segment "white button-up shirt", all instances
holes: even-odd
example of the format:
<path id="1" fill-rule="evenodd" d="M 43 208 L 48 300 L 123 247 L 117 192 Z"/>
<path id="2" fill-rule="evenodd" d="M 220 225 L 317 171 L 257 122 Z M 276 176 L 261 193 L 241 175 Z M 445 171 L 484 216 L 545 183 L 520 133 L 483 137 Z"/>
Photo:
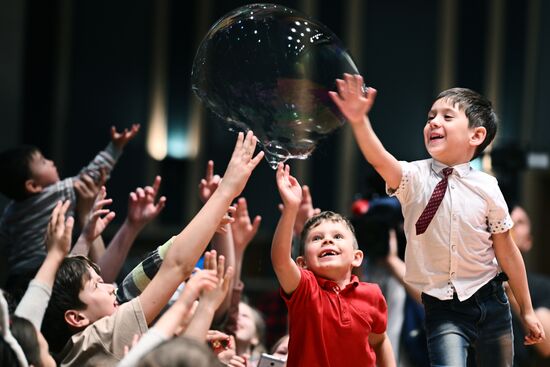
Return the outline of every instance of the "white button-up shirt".
<path id="1" fill-rule="evenodd" d="M 499 273 L 499 269 L 492 244 L 491 234 L 505 232 L 513 226 L 506 203 L 495 178 L 489 175 L 471 168 L 469 162 L 455 166 L 453 172 L 449 177 L 447 190 L 442 201 L 426 231 L 420 235 L 416 235 L 415 224 L 428 202 L 436 185 L 443 177 L 442 171 L 446 166 L 432 159 L 411 162 L 400 162 L 403 172 L 400 185 L 393 193 L 388 189 L 388 194 L 396 196 L 400 201 L 404 217 L 404 228 L 407 239 L 407 245 L 405 255 L 406 268 L 405 281 L 422 292 L 442 300 L 452 299 L 455 290 L 460 301 L 468 299 L 480 288 Z"/>

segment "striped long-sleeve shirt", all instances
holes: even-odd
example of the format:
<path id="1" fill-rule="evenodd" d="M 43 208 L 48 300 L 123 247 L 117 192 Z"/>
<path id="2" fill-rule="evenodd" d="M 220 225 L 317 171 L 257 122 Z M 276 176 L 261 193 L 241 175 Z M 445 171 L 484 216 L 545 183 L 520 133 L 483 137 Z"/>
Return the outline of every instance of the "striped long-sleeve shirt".
<path id="1" fill-rule="evenodd" d="M 76 197 L 74 183 L 78 176 L 74 176 L 62 180 L 47 187 L 41 192 L 22 201 L 8 203 L 0 220 L 0 246 L 5 247 L 8 255 L 8 274 L 13 275 L 22 274 L 35 271 L 39 268 L 46 256 L 45 239 L 47 228 L 52 211 L 58 201 L 71 200 L 71 205 L 66 215 L 74 215 Z M 79 174 L 84 172 L 96 179 L 100 176 L 100 168 L 105 168 L 108 175 L 113 168 L 121 153 L 113 144 L 109 143 L 106 148 L 97 155 Z"/>

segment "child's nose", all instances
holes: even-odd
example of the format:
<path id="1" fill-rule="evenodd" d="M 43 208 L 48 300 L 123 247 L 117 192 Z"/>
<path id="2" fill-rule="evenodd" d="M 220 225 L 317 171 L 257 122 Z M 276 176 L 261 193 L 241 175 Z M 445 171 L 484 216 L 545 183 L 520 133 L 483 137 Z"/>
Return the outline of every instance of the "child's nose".
<path id="1" fill-rule="evenodd" d="M 430 126 L 433 127 L 437 127 L 441 125 L 441 118 L 438 116 L 436 116 L 430 120 Z"/>
<path id="2" fill-rule="evenodd" d="M 115 289 L 115 286 L 113 284 L 109 283 L 102 283 L 102 287 L 109 293 L 114 293 Z"/>

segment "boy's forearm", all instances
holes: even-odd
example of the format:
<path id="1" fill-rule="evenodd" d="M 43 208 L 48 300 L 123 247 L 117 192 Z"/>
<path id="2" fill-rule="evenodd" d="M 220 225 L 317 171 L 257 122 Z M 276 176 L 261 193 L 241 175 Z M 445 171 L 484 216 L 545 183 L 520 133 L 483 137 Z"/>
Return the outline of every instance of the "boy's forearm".
<path id="1" fill-rule="evenodd" d="M 367 115 L 365 115 L 362 122 L 358 122 L 351 124 L 358 145 L 365 158 L 382 177 L 392 189 L 398 187 L 401 177 L 401 168 L 396 158 L 387 151 L 377 136 L 372 127 L 369 119 Z"/>
<path id="2" fill-rule="evenodd" d="M 225 268 L 231 266 L 236 270 L 236 259 L 235 252 L 233 244 L 231 228 L 229 224 L 226 224 L 226 233 L 216 233 L 212 240 L 212 248 L 216 250 L 218 255 L 223 255 L 225 258 Z M 217 309 L 214 317 L 216 321 L 223 319 L 227 313 L 230 306 L 231 298 L 231 292 L 228 292 L 224 300 L 218 309 Z M 232 284 L 236 281 L 234 276 Z M 239 265 L 239 272 L 240 270 L 240 263 Z"/>
<path id="3" fill-rule="evenodd" d="M 190 275 L 194 268 L 196 263 L 206 248 L 212 237 L 216 231 L 219 221 L 227 211 L 228 208 L 231 203 L 233 196 L 229 194 L 220 187 L 214 192 L 212 196 L 204 205 L 199 212 L 185 228 L 176 236 L 170 249 L 167 254 L 162 267 L 177 267 L 180 269 L 184 279 Z"/>
<path id="4" fill-rule="evenodd" d="M 184 333 L 185 336 L 196 340 L 202 342 L 206 341 L 206 335 L 212 323 L 215 311 L 210 304 L 199 301 L 199 304 L 192 319 Z"/>
<path id="5" fill-rule="evenodd" d="M 90 249 L 90 248 L 92 244 L 87 241 L 84 236 L 84 235 L 81 234 L 77 240 L 77 241 L 71 250 L 70 253 L 71 256 L 88 256 Z"/>
<path id="6" fill-rule="evenodd" d="M 271 257 L 275 272 L 284 271 L 284 267 L 288 266 L 289 261 L 292 261 L 291 254 L 292 240 L 294 223 L 296 218 L 297 211 L 295 210 L 284 208 L 274 234 L 271 252 Z"/>
<path id="7" fill-rule="evenodd" d="M 154 328 L 162 333 L 165 337 L 169 338 L 173 337 L 178 329 L 182 324 L 185 317 L 192 306 L 192 301 L 191 303 L 178 299 L 162 316 L 159 320 L 155 323 Z"/>
<path id="8" fill-rule="evenodd" d="M 528 287 L 527 279 L 524 262 L 520 254 L 518 257 L 509 262 L 504 262 L 508 265 L 501 265 L 503 269 L 509 278 L 508 282 L 516 300 L 520 310 L 520 314 L 524 314 L 534 312 Z"/>
<path id="9" fill-rule="evenodd" d="M 104 169 L 106 174 L 108 178 L 111 171 L 122 153 L 122 150 L 118 148 L 111 142 L 109 142 L 105 149 L 98 153 L 90 163 L 85 167 L 81 171 L 81 173 L 86 173 L 96 181 L 99 180 L 101 173 L 101 169 Z"/>
<path id="10" fill-rule="evenodd" d="M 35 276 L 34 279 L 47 286 L 52 287 L 54 282 L 57 271 L 60 265 L 64 258 L 64 255 L 61 253 L 48 253 L 44 261 Z"/>
<path id="11" fill-rule="evenodd" d="M 274 237 L 271 250 L 271 254 L 272 264 L 282 290 L 287 294 L 291 294 L 298 287 L 301 277 L 300 269 L 292 258 L 291 253 L 293 231 L 294 221 L 296 217 L 295 212 L 285 208 L 279 221 Z"/>
<path id="12" fill-rule="evenodd" d="M 374 348 L 376 356 L 376 361 L 377 366 L 382 367 L 395 367 L 396 363 L 394 355 L 392 346 L 388 337 L 386 337 L 383 342 L 382 342 Z"/>
<path id="13" fill-rule="evenodd" d="M 104 254 L 106 250 L 104 242 L 102 237 L 101 235 L 96 238 L 93 241 L 90 246 L 89 254 L 89 258 L 95 263 L 99 263 L 101 258 Z"/>
<path id="14" fill-rule="evenodd" d="M 97 262 L 102 270 L 102 276 L 105 282 L 114 282 L 116 279 L 132 245 L 137 237 L 142 227 L 132 225 L 127 219 L 117 232 L 102 255 Z"/>
<path id="15" fill-rule="evenodd" d="M 500 236 L 493 234 L 494 248 L 496 257 L 499 264 L 502 269 L 508 276 L 508 283 L 513 293 L 520 310 L 520 314 L 533 313 L 533 309 L 529 292 L 525 267 L 521 253 L 511 238 L 510 234 L 508 233 Z"/>
<path id="16" fill-rule="evenodd" d="M 17 306 L 15 313 L 16 316 L 29 320 L 37 330 L 40 330 L 44 315 L 50 299 L 53 285 L 40 281 L 35 277 L 30 283 L 23 297 Z"/>

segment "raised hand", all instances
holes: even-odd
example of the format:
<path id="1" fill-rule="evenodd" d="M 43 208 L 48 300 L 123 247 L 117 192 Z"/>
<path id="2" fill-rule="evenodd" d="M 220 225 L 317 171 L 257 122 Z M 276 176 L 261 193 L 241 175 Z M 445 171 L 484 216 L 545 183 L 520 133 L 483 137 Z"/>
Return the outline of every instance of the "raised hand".
<path id="1" fill-rule="evenodd" d="M 194 301 L 200 297 L 205 291 L 212 290 L 218 286 L 218 279 L 216 270 L 209 269 L 201 270 L 196 268 L 193 274 L 186 283 L 183 291 L 181 295 L 180 294 L 180 299 L 189 305 L 192 305 Z"/>
<path id="2" fill-rule="evenodd" d="M 299 236 L 300 235 L 307 220 L 315 215 L 319 214 L 321 211 L 321 209 L 313 207 L 313 203 L 312 198 L 309 187 L 306 185 L 302 185 L 302 200 L 299 207 L 293 231 L 295 236 Z M 282 212 L 284 209 L 284 205 L 279 203 L 279 210 Z"/>
<path id="3" fill-rule="evenodd" d="M 233 338 L 229 335 L 217 330 L 207 330 L 206 340 L 221 361 L 227 363 L 235 353 L 235 343 Z"/>
<path id="4" fill-rule="evenodd" d="M 285 208 L 294 209 L 298 209 L 302 200 L 302 189 L 296 178 L 290 175 L 290 166 L 279 163 L 276 174 L 276 178 L 277 184 L 282 201 Z"/>
<path id="5" fill-rule="evenodd" d="M 253 134 L 251 130 L 245 136 L 241 131 L 238 135 L 236 144 L 233 153 L 222 180 L 218 186 L 218 190 L 222 189 L 233 198 L 240 194 L 244 188 L 252 172 L 264 156 L 263 151 L 260 151 L 254 158 L 254 153 L 257 141 L 257 139 Z"/>
<path id="6" fill-rule="evenodd" d="M 220 234 L 224 234 L 228 232 L 228 224 L 230 224 L 234 223 L 235 219 L 233 216 L 236 210 L 236 206 L 229 206 L 228 209 L 227 213 L 223 216 L 220 222 L 216 231 L 216 232 Z"/>
<path id="7" fill-rule="evenodd" d="M 235 251 L 243 253 L 257 232 L 261 222 L 261 217 L 257 215 L 252 222 L 247 209 L 247 202 L 245 198 L 239 198 L 237 202 L 235 215 L 234 216 L 234 221 L 231 226 Z"/>
<path id="8" fill-rule="evenodd" d="M 377 91 L 373 88 L 368 88 L 365 92 L 363 89 L 363 78 L 359 75 L 352 75 L 346 73 L 343 80 L 337 78 L 336 83 L 338 92 L 330 91 L 329 94 L 331 98 L 349 122 L 353 124 L 362 122 L 365 115 L 368 114 L 374 103 Z"/>
<path id="9" fill-rule="evenodd" d="M 199 187 L 199 197 L 204 204 L 209 199 L 212 194 L 217 188 L 221 180 L 220 176 L 214 173 L 214 162 L 210 159 L 207 164 L 206 173 L 204 178 L 200 180 Z"/>
<path id="10" fill-rule="evenodd" d="M 46 234 L 46 248 L 49 256 L 55 256 L 60 260 L 64 258 L 69 252 L 71 243 L 71 239 L 74 222 L 74 218 L 69 216 L 67 219 L 65 216 L 70 205 L 70 201 L 63 202 L 59 201 L 52 212 Z"/>
<path id="11" fill-rule="evenodd" d="M 229 267 L 225 271 L 225 259 L 223 255 L 217 256 L 216 250 L 206 251 L 204 258 L 204 269 L 214 271 L 216 272 L 218 281 L 216 287 L 205 291 L 201 297 L 200 302 L 206 302 L 210 304 L 213 310 L 217 309 L 221 304 L 226 296 L 229 289 L 234 272 L 233 267 Z"/>
<path id="12" fill-rule="evenodd" d="M 111 128 L 111 140 L 114 145 L 119 149 L 123 149 L 128 142 L 135 137 L 138 132 L 140 128 L 140 124 L 133 124 L 129 131 L 126 127 L 120 134 L 113 125 Z"/>
<path id="13" fill-rule="evenodd" d="M 90 215 L 97 197 L 101 189 L 104 185 L 107 179 L 106 171 L 103 167 L 100 171 L 100 177 L 97 182 L 88 174 L 82 173 L 79 178 L 74 182 L 74 186 L 78 199 L 76 205 L 77 216 L 81 227 L 84 227 Z"/>
<path id="14" fill-rule="evenodd" d="M 104 185 L 97 196 L 93 209 L 84 226 L 81 235 L 85 238 L 86 242 L 90 244 L 103 233 L 105 229 L 115 217 L 115 213 L 108 209 L 103 208 L 112 203 L 112 199 L 105 199 L 106 195 L 106 190 Z"/>
<path id="15" fill-rule="evenodd" d="M 140 229 L 148 223 L 157 217 L 164 208 L 166 203 L 166 197 L 163 196 L 155 203 L 156 198 L 158 194 L 161 181 L 161 176 L 156 176 L 153 185 L 142 188 L 137 188 L 135 192 L 131 192 L 129 195 L 127 220 L 129 224 Z"/>

